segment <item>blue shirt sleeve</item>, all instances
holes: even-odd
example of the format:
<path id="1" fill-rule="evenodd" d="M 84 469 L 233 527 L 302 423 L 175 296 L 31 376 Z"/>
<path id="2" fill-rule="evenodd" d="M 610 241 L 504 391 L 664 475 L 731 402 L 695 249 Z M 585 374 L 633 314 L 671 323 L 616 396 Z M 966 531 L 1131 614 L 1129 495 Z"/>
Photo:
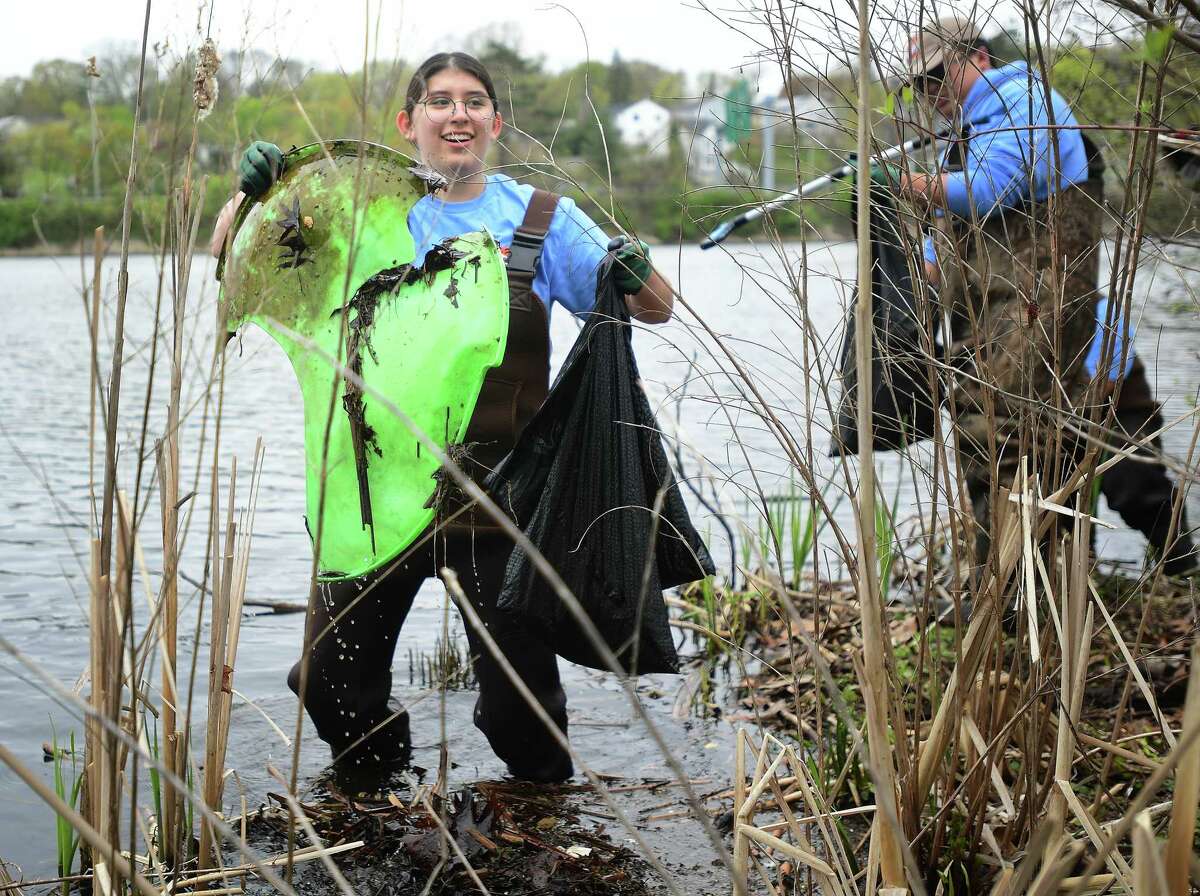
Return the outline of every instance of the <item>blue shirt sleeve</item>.
<path id="1" fill-rule="evenodd" d="M 1049 91 L 1055 127 L 1051 128 L 1045 86 L 1022 65 L 1013 65 L 988 72 L 977 81 L 967 99 L 967 119 L 972 135 L 968 141 L 965 171 L 948 173 L 946 185 L 946 207 L 954 214 L 966 217 L 974 213 L 982 217 L 998 207 L 1010 207 L 1030 196 L 1037 200 L 1045 199 L 1052 190 L 1052 169 L 1058 163 L 1057 189 L 1088 179 L 1088 161 L 1076 119 L 1065 99 L 1055 91 Z"/>
<path id="2" fill-rule="evenodd" d="M 949 173 L 946 185 L 946 206 L 955 214 L 969 218 L 973 206 L 976 214 L 983 216 L 998 206 L 1011 206 L 1027 195 L 1028 170 L 1031 162 L 1043 158 L 1046 141 L 1044 127 L 1037 131 L 1029 127 L 1028 104 L 1025 109 L 1011 114 L 1002 119 L 979 123 L 977 134 L 967 143 L 968 163 L 966 171 Z M 1039 154 L 1039 143 L 1044 144 Z"/>
<path id="3" fill-rule="evenodd" d="M 560 304 L 577 316 L 588 312 L 595 306 L 597 269 L 607 252 L 608 236 L 569 197 L 562 197 L 559 201 L 544 244 L 541 262 L 549 290 L 548 301 Z"/>
<path id="4" fill-rule="evenodd" d="M 926 263 L 933 265 L 937 265 L 937 258 L 932 235 L 928 235 L 924 238 L 923 249 L 923 256 Z"/>
<path id="5" fill-rule="evenodd" d="M 1112 325 L 1112 354 L 1108 370 L 1108 380 L 1115 381 L 1121 373 L 1127 376 L 1133 368 L 1134 348 L 1133 343 L 1134 329 L 1117 307 Z M 1109 299 L 1105 296 L 1101 295 L 1096 308 L 1097 321 L 1094 336 L 1084 361 L 1084 370 L 1088 377 L 1094 377 L 1100 365 L 1109 310 Z"/>

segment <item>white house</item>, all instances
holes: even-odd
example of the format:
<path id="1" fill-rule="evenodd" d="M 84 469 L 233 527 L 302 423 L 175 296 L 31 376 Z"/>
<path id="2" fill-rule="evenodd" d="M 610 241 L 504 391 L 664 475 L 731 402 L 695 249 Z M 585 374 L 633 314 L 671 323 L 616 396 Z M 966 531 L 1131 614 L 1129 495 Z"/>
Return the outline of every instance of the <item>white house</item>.
<path id="1" fill-rule="evenodd" d="M 647 97 L 620 109 L 613 115 L 613 121 L 619 132 L 622 144 L 647 147 L 652 155 L 665 155 L 667 151 L 667 141 L 669 136 L 671 111 Z"/>

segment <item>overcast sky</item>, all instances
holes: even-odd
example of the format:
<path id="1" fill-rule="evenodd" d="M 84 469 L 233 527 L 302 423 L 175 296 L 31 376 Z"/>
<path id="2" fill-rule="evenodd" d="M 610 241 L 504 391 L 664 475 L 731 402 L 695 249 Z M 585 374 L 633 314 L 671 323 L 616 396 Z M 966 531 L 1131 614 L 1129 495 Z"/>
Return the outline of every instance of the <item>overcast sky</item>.
<path id="1" fill-rule="evenodd" d="M 626 58 L 653 61 L 667 69 L 690 72 L 735 71 L 754 51 L 754 44 L 699 7 L 700 0 L 565 0 L 557 5 L 544 0 L 419 0 L 253 0 L 216 0 L 212 10 L 212 32 L 220 51 L 247 45 L 323 67 L 359 68 L 370 9 L 372 36 L 378 23 L 377 51 L 380 58 L 418 60 L 437 50 L 456 47 L 467 34 L 492 24 L 512 23 L 526 54 L 543 54 L 552 68 L 558 69 L 586 58 L 608 61 L 616 49 Z M 5 19 L 0 32 L 0 75 L 28 75 L 34 62 L 55 57 L 83 60 L 115 42 L 140 42 L 145 0 L 0 0 Z M 154 0 L 150 19 L 150 44 L 169 38 L 172 47 L 196 46 L 199 0 Z M 711 0 L 712 8 L 736 7 L 750 0 Z M 206 2 L 200 17 L 207 28 L 209 6 Z"/>
<path id="2" fill-rule="evenodd" d="M 762 9 L 778 10 L 775 0 L 495 0 L 153 0 L 149 44 L 168 42 L 174 51 L 196 46 L 210 25 L 220 53 L 246 46 L 327 69 L 359 69 L 367 32 L 375 58 L 415 62 L 436 51 L 461 47 L 468 36 L 485 28 L 500 28 L 517 37 L 523 54 L 544 56 L 551 69 L 558 70 L 589 58 L 608 62 L 616 49 L 625 59 L 642 59 L 693 76 L 690 89 L 698 90 L 698 75 L 713 72 L 746 74 L 757 92 L 774 92 L 783 81 L 776 65 L 757 65 L 756 54 L 772 40 L 762 21 Z M 0 0 L 4 16 L 0 34 L 0 76 L 29 74 L 34 62 L 51 58 L 84 59 L 103 52 L 115 42 L 136 47 L 141 37 L 146 0 Z M 854 5 L 844 0 L 788 0 L 782 4 L 790 16 L 802 8 L 805 22 L 795 23 L 788 36 L 800 72 L 829 72 L 828 47 L 841 47 L 836 55 L 842 59 L 857 53 Z M 900 63 L 908 43 L 909 22 L 917 20 L 919 6 L 945 13 L 953 6 L 972 10 L 988 32 L 1014 24 L 1014 0 L 872 0 L 873 37 L 887 67 Z M 1080 0 L 1058 0 L 1053 5 L 1076 11 L 1066 18 L 1088 21 L 1083 5 L 1107 21 L 1113 14 L 1107 4 L 1082 4 Z M 1065 36 L 1057 24 L 1049 44 Z"/>

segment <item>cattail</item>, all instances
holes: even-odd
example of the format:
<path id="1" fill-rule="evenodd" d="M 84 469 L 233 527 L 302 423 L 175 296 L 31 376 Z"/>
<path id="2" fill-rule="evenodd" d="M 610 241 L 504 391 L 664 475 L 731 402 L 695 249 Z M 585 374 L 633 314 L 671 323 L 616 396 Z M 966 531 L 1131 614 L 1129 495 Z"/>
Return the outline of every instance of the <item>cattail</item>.
<path id="1" fill-rule="evenodd" d="M 194 102 L 200 119 L 206 118 L 217 100 L 218 86 L 216 75 L 220 62 L 214 41 L 208 37 L 200 48 L 194 81 Z"/>

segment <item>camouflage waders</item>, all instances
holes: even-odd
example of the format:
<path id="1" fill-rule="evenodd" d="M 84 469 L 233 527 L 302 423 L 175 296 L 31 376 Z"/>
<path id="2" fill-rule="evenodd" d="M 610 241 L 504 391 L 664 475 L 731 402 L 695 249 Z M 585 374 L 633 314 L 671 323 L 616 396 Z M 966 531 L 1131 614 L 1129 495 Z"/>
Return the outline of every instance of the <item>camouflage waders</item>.
<path id="1" fill-rule="evenodd" d="M 1043 494 L 1053 491 L 1076 465 L 1080 446 L 1063 425 L 1058 412 L 1079 411 L 1088 382 L 1081 365 L 1095 331 L 1102 180 L 1097 176 L 1059 192 L 1051 203 L 1029 203 L 973 224 L 949 216 L 939 219 L 935 239 L 943 277 L 939 297 L 954 322 L 951 357 L 958 370 L 948 394 L 956 427 L 958 460 L 969 494 L 976 526 L 976 562 L 987 561 L 995 487 L 1011 488 L 1022 456 L 1030 457 L 1029 470 L 1038 472 Z"/>

